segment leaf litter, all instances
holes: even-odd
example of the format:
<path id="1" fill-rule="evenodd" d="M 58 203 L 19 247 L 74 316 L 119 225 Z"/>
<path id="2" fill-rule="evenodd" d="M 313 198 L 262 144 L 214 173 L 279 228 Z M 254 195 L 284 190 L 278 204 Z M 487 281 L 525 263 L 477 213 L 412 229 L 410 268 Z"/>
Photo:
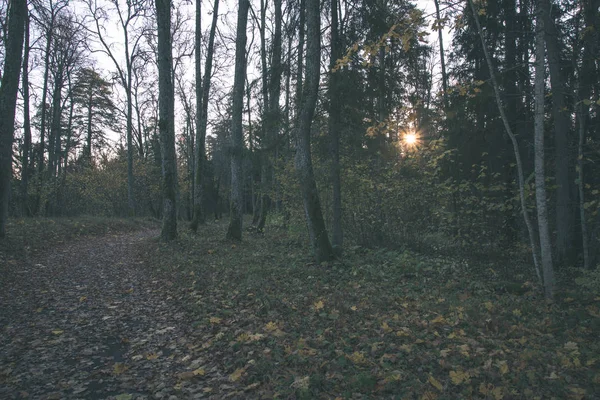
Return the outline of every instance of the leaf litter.
<path id="1" fill-rule="evenodd" d="M 462 260 L 419 254 L 410 255 L 422 266 L 417 272 L 402 259 L 357 247 L 349 249 L 343 260 L 314 266 L 303 242 L 279 229 L 264 235 L 246 234 L 244 242 L 233 245 L 223 240 L 226 225 L 214 223 L 205 225 L 197 236 L 182 231 L 178 242 L 167 244 L 157 243 L 155 230 L 71 242 L 30 263 L 11 267 L 15 275 L 3 278 L 0 296 L 2 335 L 0 341 L 0 398 L 108 398 L 112 399 L 263 398 L 406 398 L 431 399 L 466 398 L 497 399 L 532 398 L 587 399 L 600 393 L 599 297 L 572 298 L 547 304 L 530 283 L 518 295 L 502 292 L 472 276 Z"/>

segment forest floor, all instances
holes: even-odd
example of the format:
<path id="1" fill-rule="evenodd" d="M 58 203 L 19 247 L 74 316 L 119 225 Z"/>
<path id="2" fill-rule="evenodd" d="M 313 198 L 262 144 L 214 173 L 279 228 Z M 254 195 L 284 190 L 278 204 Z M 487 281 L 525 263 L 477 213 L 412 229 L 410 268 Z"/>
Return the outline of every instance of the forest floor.
<path id="1" fill-rule="evenodd" d="M 29 245 L 0 246 L 0 399 L 89 399 L 300 398 L 505 399 L 528 398 L 587 399 L 600 398 L 600 294 L 562 291 L 553 304 L 545 302 L 532 282 L 505 284 L 498 280 L 497 265 L 429 254 L 348 248 L 342 260 L 317 266 L 312 262 L 304 241 L 280 228 L 263 234 L 246 232 L 242 243 L 225 242 L 226 223 L 208 223 L 195 236 L 183 229 L 176 243 L 160 244 L 156 225 L 145 223 L 113 229 L 92 229 L 98 222 L 72 222 L 66 232 L 86 223 L 88 227 L 62 241 L 59 231 L 50 242 L 32 241 Z M 472 274 L 475 269 L 488 274 L 486 280 Z"/>

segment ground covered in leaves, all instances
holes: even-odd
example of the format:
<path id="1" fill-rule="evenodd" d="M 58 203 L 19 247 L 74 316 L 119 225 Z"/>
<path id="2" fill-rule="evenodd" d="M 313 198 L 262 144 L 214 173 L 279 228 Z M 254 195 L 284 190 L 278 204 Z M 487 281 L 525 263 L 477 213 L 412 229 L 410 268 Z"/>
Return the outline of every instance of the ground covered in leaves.
<path id="1" fill-rule="evenodd" d="M 597 398 L 600 391 L 600 298 L 598 293 L 561 292 L 554 303 L 545 303 L 532 283 L 520 278 L 506 283 L 496 264 L 402 251 L 369 250 L 358 247 L 348 248 L 343 259 L 326 265 L 313 265 L 303 241 L 279 228 L 262 235 L 246 231 L 243 243 L 224 242 L 225 223 L 208 223 L 195 236 L 182 229 L 179 241 L 168 245 L 157 242 L 158 231 L 141 225 L 138 231 L 72 239 L 24 258 L 4 252 L 7 267 L 0 278 L 0 398 L 109 398 L 113 399 L 264 398 L 373 398 L 440 399 Z M 473 270 L 484 271 L 473 278 Z"/>

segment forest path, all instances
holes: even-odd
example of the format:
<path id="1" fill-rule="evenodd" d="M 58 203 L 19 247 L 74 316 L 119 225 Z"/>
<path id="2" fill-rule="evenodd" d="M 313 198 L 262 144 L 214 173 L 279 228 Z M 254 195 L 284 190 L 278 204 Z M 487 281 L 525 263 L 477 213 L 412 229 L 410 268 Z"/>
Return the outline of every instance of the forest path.
<path id="1" fill-rule="evenodd" d="M 203 364 L 203 360 L 183 357 L 182 352 L 188 351 L 189 327 L 177 296 L 168 292 L 173 283 L 153 275 L 143 261 L 153 240 L 158 236 L 158 230 L 145 230 L 131 233 L 85 238 L 70 242 L 32 258 L 24 264 L 16 263 L 0 280 L 0 398 L 7 399 L 27 398 L 52 399 L 81 398 L 90 399 L 183 398 L 174 395 L 174 387 L 182 376 L 177 373 Z M 202 398 L 205 394 L 197 385 L 198 394 L 188 390 L 184 398 Z"/>

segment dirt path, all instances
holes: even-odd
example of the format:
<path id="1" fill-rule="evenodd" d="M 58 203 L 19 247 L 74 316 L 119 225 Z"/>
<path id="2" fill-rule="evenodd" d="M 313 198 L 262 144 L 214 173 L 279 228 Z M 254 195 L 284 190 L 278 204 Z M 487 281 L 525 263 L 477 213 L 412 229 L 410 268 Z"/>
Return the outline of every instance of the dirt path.
<path id="1" fill-rule="evenodd" d="M 147 398 L 156 399 L 201 398 L 206 395 L 201 384 L 186 386 L 184 391 L 177 390 L 178 380 L 191 378 L 179 374 L 204 366 L 204 360 L 194 357 L 191 351 L 193 338 L 186 316 L 174 294 L 169 292 L 170 282 L 152 276 L 142 261 L 148 241 L 157 236 L 157 231 L 147 231 L 82 239 L 62 246 L 51 252 L 31 258 L 25 265 L 15 265 L 6 276 L 0 277 L 0 399 L 30 398 L 39 399 L 128 399 Z"/>

